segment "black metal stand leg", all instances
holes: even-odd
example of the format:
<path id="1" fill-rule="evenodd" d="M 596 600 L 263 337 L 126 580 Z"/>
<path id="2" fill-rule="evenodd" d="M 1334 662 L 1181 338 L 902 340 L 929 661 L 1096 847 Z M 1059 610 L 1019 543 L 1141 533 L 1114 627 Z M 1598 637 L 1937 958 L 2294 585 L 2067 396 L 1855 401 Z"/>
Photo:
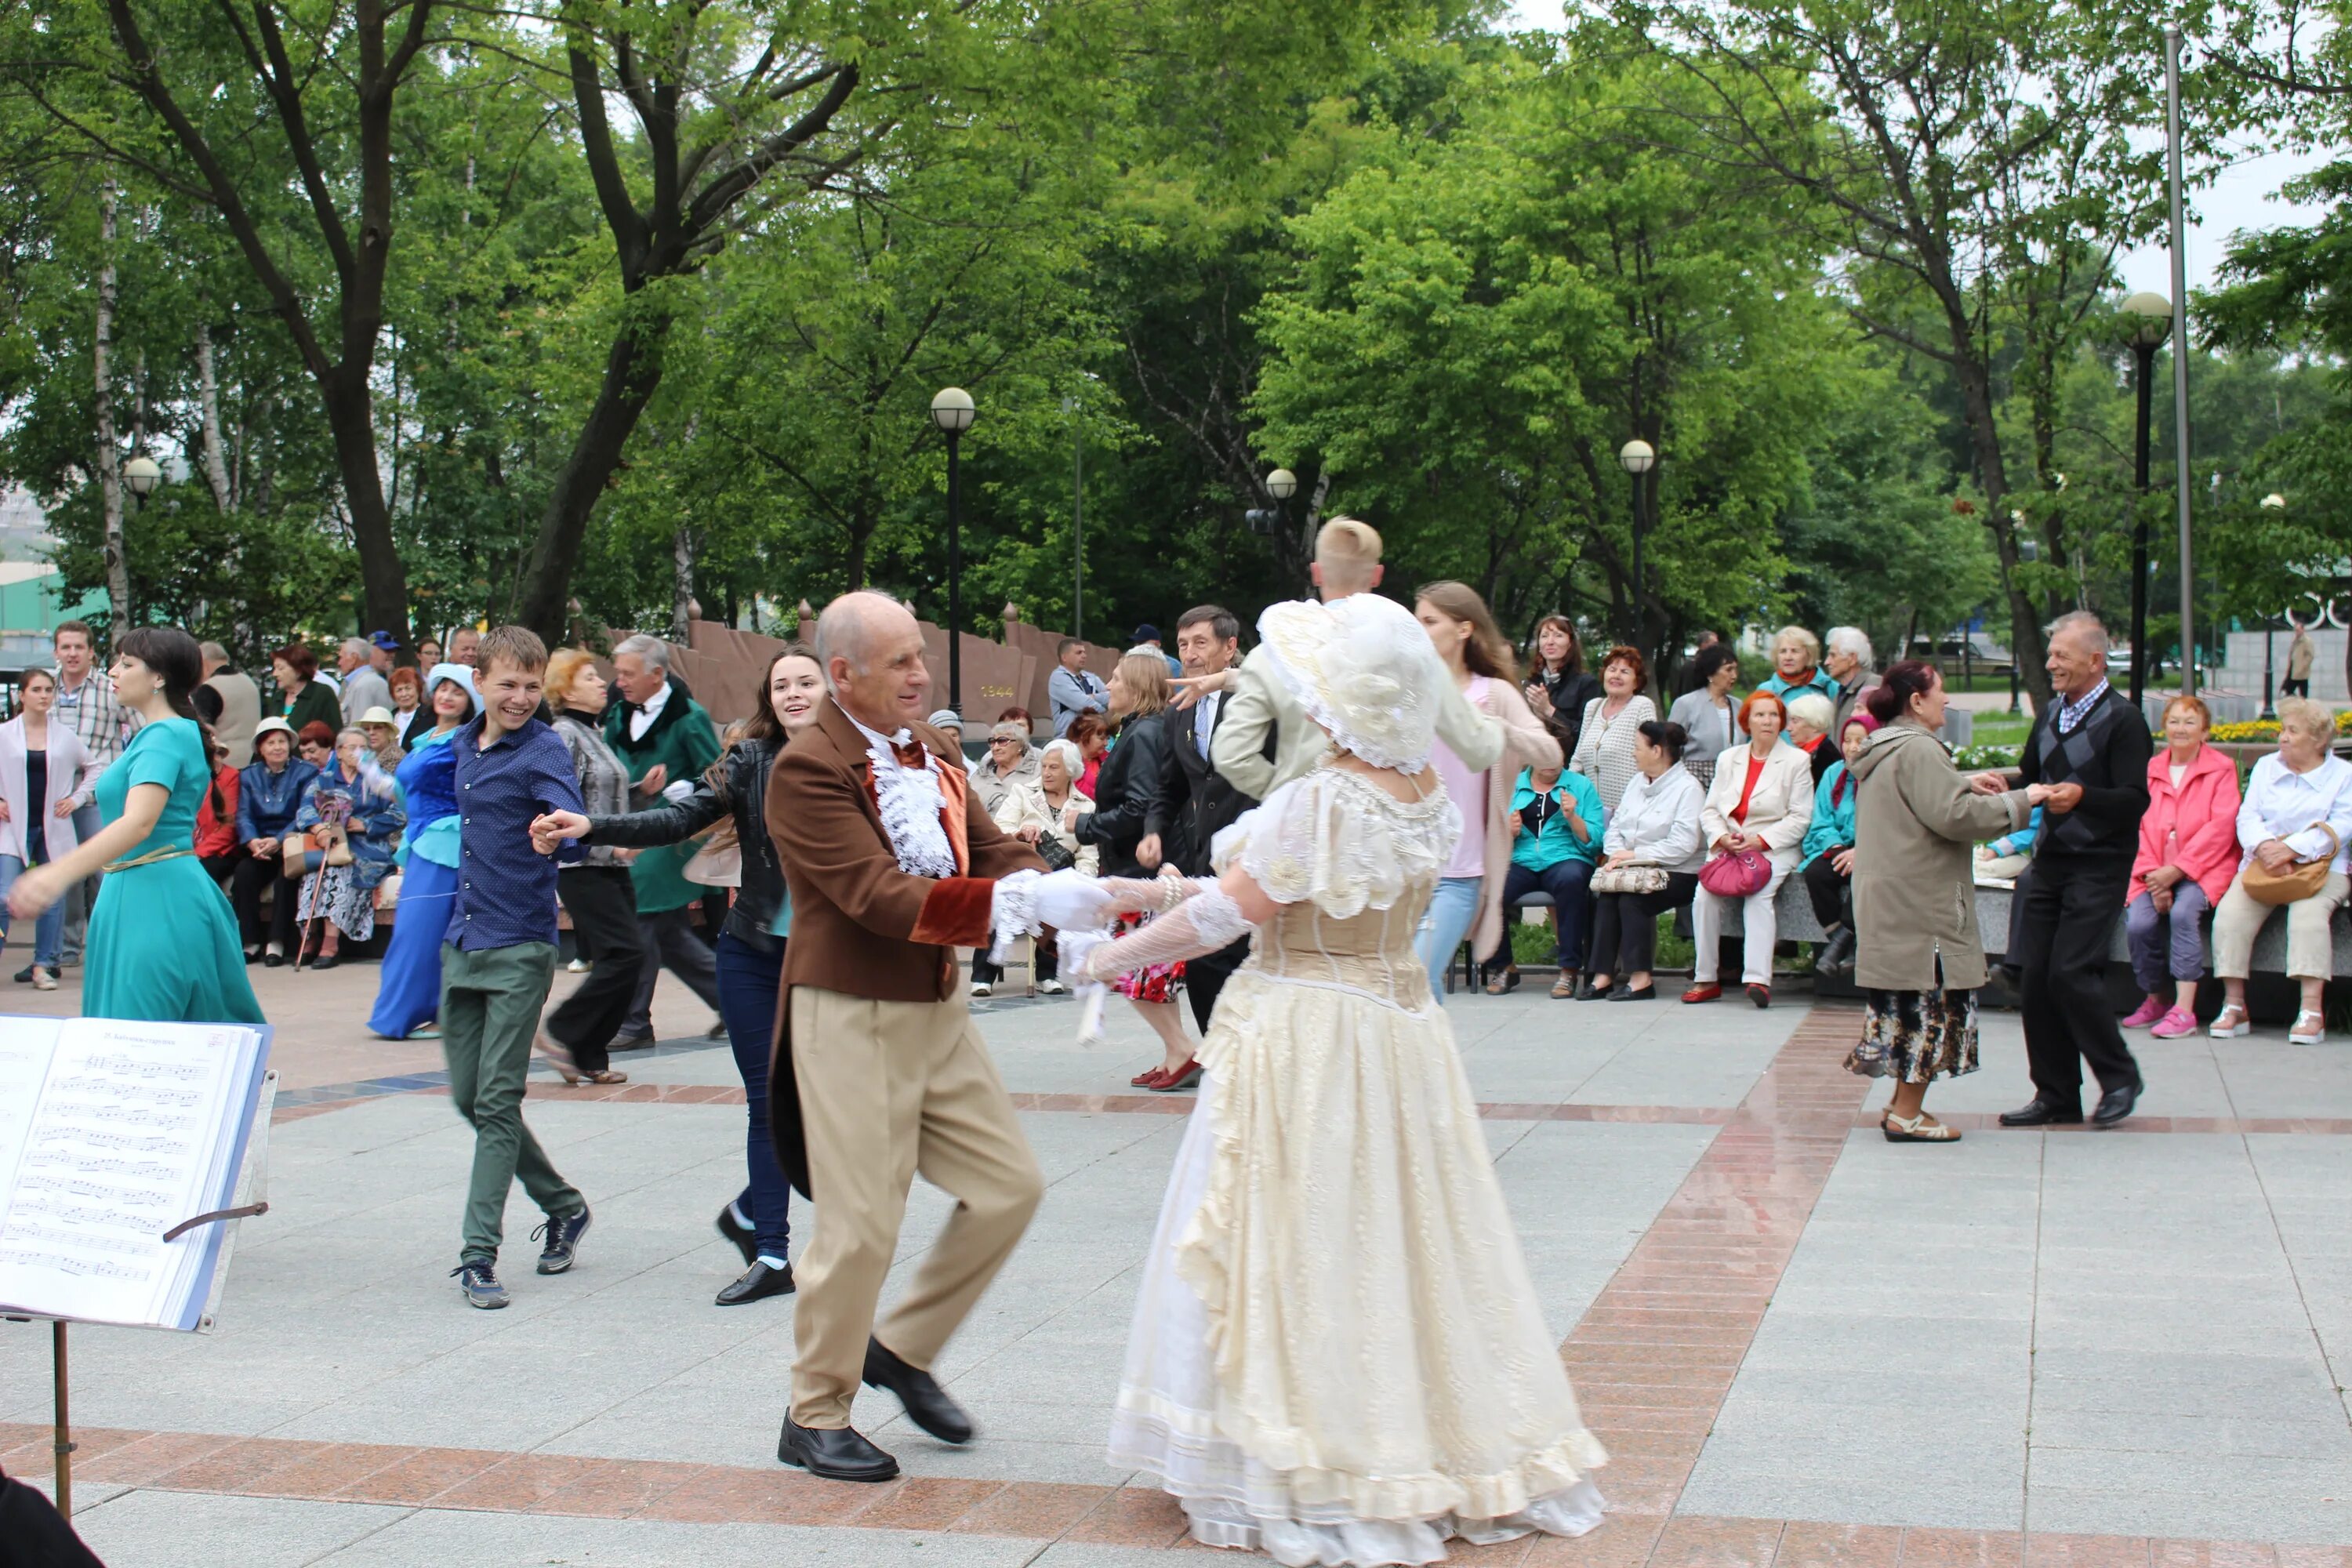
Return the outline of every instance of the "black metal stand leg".
<path id="1" fill-rule="evenodd" d="M 53 1321 L 54 1462 L 54 1500 L 60 1515 L 69 1521 L 72 1516 L 71 1489 L 71 1455 L 75 1447 L 70 1438 L 67 1323 L 61 1320 Z"/>

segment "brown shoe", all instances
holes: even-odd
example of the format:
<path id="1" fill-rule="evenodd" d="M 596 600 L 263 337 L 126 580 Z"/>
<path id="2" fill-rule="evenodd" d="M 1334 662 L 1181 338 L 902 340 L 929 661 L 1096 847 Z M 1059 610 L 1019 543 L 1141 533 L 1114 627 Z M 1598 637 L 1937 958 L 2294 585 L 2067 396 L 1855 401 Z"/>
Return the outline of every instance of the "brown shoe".
<path id="1" fill-rule="evenodd" d="M 1552 986 L 1549 994 L 1554 999 L 1570 999 L 1575 995 L 1579 978 L 1574 971 L 1563 970 Z"/>

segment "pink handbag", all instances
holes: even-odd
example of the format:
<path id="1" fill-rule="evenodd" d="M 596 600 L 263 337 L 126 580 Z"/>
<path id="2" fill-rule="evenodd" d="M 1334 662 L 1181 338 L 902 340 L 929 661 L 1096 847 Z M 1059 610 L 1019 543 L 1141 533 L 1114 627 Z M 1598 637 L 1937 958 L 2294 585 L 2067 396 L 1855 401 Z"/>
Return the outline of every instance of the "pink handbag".
<path id="1" fill-rule="evenodd" d="M 1723 898 L 1743 899 L 1759 891 L 1770 882 L 1772 869 L 1768 858 L 1753 849 L 1720 852 L 1708 860 L 1698 874 L 1698 881 L 1704 889 Z"/>

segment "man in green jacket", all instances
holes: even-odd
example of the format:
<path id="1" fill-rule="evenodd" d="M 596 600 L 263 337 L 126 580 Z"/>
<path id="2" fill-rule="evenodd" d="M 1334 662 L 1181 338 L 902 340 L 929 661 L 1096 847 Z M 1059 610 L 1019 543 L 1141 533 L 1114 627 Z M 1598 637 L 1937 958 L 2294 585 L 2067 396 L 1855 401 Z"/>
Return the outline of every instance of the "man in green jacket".
<path id="1" fill-rule="evenodd" d="M 635 808 L 686 798 L 721 750 L 709 716 L 669 672 L 670 647 L 657 638 L 638 634 L 623 641 L 614 652 L 614 683 L 620 698 L 604 715 L 604 738 L 628 772 Z M 683 877 L 683 868 L 699 847 L 692 843 L 641 850 L 630 867 L 644 950 L 654 961 L 644 965 L 634 1006 L 612 1048 L 624 1049 L 652 1043 L 651 998 L 659 970 L 666 966 L 717 1012 L 719 1005 L 713 951 L 693 930 L 690 910 L 705 889 Z"/>

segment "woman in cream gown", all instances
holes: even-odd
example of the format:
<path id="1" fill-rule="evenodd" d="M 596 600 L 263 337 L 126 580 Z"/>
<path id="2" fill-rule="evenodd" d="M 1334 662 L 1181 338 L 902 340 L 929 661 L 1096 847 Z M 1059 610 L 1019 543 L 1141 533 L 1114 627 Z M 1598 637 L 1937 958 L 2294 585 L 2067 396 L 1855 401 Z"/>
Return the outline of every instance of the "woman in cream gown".
<path id="1" fill-rule="evenodd" d="M 1365 595 L 1274 606 L 1260 624 L 1284 679 L 1334 740 L 1333 756 L 1218 836 L 1215 881 L 1107 882 L 1115 908 L 1160 910 L 1147 927 L 1114 941 L 1064 936 L 1066 974 L 1096 984 L 1144 963 L 1219 949 L 1255 927 L 1253 953 L 1224 989 L 1200 1056 L 1208 1074 L 1175 1165 L 1145 1271 L 1110 1438 L 1112 1463 L 1160 1475 L 1202 1544 L 1260 1550 L 1292 1568 L 1439 1563 L 1452 1536 L 1483 1543 L 1530 1533 L 1581 1534 L 1600 1522 L 1601 1500 L 1588 1477 L 1606 1455 L 1585 1427 L 1523 1260 L 1447 1021 L 1412 951 L 1414 930 L 1462 826 L 1427 761 L 1443 670 L 1420 626 L 1394 603 Z"/>

